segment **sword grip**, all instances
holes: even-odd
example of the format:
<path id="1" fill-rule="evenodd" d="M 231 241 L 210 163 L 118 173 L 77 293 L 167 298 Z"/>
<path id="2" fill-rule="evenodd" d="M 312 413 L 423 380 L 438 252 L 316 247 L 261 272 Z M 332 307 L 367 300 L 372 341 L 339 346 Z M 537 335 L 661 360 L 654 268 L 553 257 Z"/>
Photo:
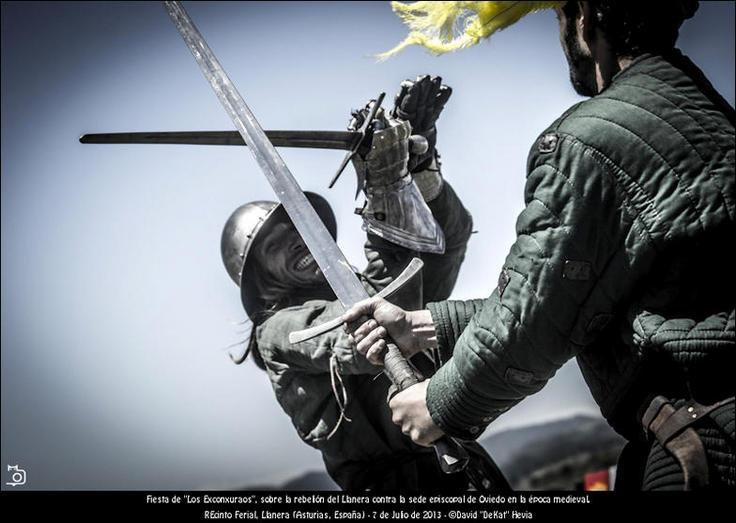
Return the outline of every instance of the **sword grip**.
<path id="1" fill-rule="evenodd" d="M 389 340 L 387 344 L 387 349 L 384 356 L 384 369 L 391 382 L 396 388 L 398 392 L 402 391 L 411 386 L 419 382 L 413 370 L 406 359 L 403 355 L 398 347 L 394 342 Z"/>
<path id="2" fill-rule="evenodd" d="M 412 368 L 395 343 L 389 339 L 387 343 L 387 350 L 384 356 L 384 371 L 399 392 L 419 382 Z M 442 471 L 447 474 L 460 472 L 467 466 L 469 459 L 467 452 L 457 441 L 450 437 L 444 436 L 434 442 L 433 446 Z"/>

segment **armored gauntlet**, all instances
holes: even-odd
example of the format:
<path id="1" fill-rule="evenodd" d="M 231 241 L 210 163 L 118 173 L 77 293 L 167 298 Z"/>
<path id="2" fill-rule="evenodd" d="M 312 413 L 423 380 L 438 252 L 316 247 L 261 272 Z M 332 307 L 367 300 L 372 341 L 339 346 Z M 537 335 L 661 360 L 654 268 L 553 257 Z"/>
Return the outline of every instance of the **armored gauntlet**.
<path id="1" fill-rule="evenodd" d="M 437 137 L 436 122 L 450 97 L 453 91 L 448 85 L 443 85 L 441 77 L 425 75 L 417 77 L 414 81 L 406 80 L 401 83 L 400 89 L 395 98 L 395 105 L 391 112 L 391 116 L 397 119 L 409 122 L 412 126 L 412 131 L 415 135 L 424 137 L 427 142 L 427 149 L 423 151 L 417 150 L 410 151 L 408 166 L 420 191 L 427 202 L 431 201 L 439 195 L 442 187 L 442 179 L 440 170 L 439 157 L 435 149 Z"/>
<path id="2" fill-rule="evenodd" d="M 365 230 L 404 247 L 421 252 L 444 253 L 444 236 L 407 168 L 410 152 L 411 125 L 407 122 L 386 117 L 380 110 L 373 125 L 373 134 L 370 149 L 356 155 L 353 160 L 357 175 L 359 188 L 365 193 L 366 201 L 359 213 L 363 216 Z M 423 139 L 419 138 L 414 140 L 414 148 L 427 148 Z M 351 126 L 359 125 L 359 118 L 365 114 L 366 110 L 355 114 Z"/>
<path id="3" fill-rule="evenodd" d="M 448 86 L 442 84 L 442 77 L 424 75 L 417 77 L 415 81 L 406 80 L 401 83 L 400 89 L 395 98 L 395 105 L 391 112 L 392 117 L 400 120 L 407 121 L 411 124 L 413 133 L 422 136 L 427 140 L 428 146 L 427 150 L 423 152 L 417 152 L 410 155 L 408 166 L 410 172 L 415 173 L 423 170 L 430 166 L 435 157 L 435 149 L 437 137 L 436 122 L 450 97 L 453 90 Z"/>

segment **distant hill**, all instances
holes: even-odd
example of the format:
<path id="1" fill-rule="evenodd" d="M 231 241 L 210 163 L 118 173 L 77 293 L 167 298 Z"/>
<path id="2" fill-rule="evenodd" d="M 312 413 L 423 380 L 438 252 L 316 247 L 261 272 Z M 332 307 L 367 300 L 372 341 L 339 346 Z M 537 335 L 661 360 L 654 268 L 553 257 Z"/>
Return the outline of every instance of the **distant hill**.
<path id="1" fill-rule="evenodd" d="M 338 486 L 329 476 L 326 472 L 318 471 L 309 471 L 283 484 L 281 488 L 285 490 L 328 490 L 339 490 Z"/>
<path id="2" fill-rule="evenodd" d="M 577 487 L 586 472 L 603 469 L 615 464 L 624 442 L 603 419 L 581 415 L 545 423 L 506 430 L 479 440 L 481 444 L 495 460 L 513 487 L 520 490 L 571 490 Z M 308 471 L 280 485 L 247 486 L 245 490 L 340 490 L 325 471 Z"/>
<path id="3" fill-rule="evenodd" d="M 555 421 L 507 430 L 480 440 L 480 442 L 494 459 L 514 488 L 524 490 L 547 489 L 572 489 L 582 480 L 585 473 L 610 467 L 616 463 L 619 454 L 625 442 L 603 419 L 589 416 L 575 416 Z"/>
<path id="4" fill-rule="evenodd" d="M 241 490 L 280 490 L 303 491 L 336 491 L 341 489 L 339 487 L 325 471 L 316 471 L 312 470 L 304 473 L 291 479 L 280 485 L 258 485 L 248 486 Z"/>

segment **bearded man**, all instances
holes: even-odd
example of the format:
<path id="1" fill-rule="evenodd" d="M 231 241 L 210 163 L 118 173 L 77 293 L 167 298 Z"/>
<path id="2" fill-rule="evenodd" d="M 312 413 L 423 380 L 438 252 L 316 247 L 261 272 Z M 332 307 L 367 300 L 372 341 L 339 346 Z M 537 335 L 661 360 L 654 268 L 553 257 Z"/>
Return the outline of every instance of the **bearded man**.
<path id="1" fill-rule="evenodd" d="M 500 272 L 497 289 L 486 299 L 429 303 L 426 309 L 407 311 L 377 299 L 361 303 L 343 317 L 349 323 L 365 315 L 375 318 L 352 331 L 359 351 L 378 364 L 389 333 L 406 354 L 429 347 L 438 348 L 445 363 L 431 379 L 406 389 L 391 400 L 395 421 L 417 444 L 428 445 L 443 434 L 474 440 L 497 417 L 543 386 L 566 361 L 576 356 L 590 390 L 610 424 L 629 441 L 619 460 L 616 487 L 652 490 L 736 487 L 736 462 L 734 458 L 734 357 L 736 350 L 734 322 L 735 260 L 732 248 L 736 197 L 734 189 L 734 111 L 693 63 L 674 47 L 681 23 L 695 13 L 699 3 L 685 0 L 663 3 L 598 0 L 586 2 L 422 2 L 394 6 L 415 30 L 397 49 L 419 42 L 436 52 L 459 49 L 476 42 L 542 4 L 554 5 L 573 87 L 589 99 L 570 108 L 538 136 L 529 153 L 524 210 L 517 220 L 517 237 Z M 459 38 L 442 40 L 460 9 L 474 10 Z M 442 29 L 433 35 L 422 31 L 436 22 Z"/>

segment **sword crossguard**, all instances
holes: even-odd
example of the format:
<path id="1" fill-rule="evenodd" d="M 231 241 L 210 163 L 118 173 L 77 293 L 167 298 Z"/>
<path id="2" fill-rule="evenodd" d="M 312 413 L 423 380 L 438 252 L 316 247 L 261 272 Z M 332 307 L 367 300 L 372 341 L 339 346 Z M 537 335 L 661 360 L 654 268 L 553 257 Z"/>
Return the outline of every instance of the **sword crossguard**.
<path id="1" fill-rule="evenodd" d="M 381 92 L 373 104 L 365 120 L 357 132 L 360 136 L 351 149 L 346 154 L 339 166 L 335 174 L 329 183 L 328 188 L 332 188 L 348 164 L 363 145 L 370 139 L 371 135 L 368 131 L 385 97 L 385 92 Z"/>
<path id="2" fill-rule="evenodd" d="M 380 292 L 375 296 L 383 298 L 388 298 L 400 289 L 419 272 L 423 266 L 423 262 L 418 258 L 413 258 L 397 278 L 396 278 Z M 316 337 L 332 330 L 342 325 L 341 317 L 337 317 L 332 320 L 310 328 L 291 332 L 288 338 L 290 343 L 299 343 Z"/>

